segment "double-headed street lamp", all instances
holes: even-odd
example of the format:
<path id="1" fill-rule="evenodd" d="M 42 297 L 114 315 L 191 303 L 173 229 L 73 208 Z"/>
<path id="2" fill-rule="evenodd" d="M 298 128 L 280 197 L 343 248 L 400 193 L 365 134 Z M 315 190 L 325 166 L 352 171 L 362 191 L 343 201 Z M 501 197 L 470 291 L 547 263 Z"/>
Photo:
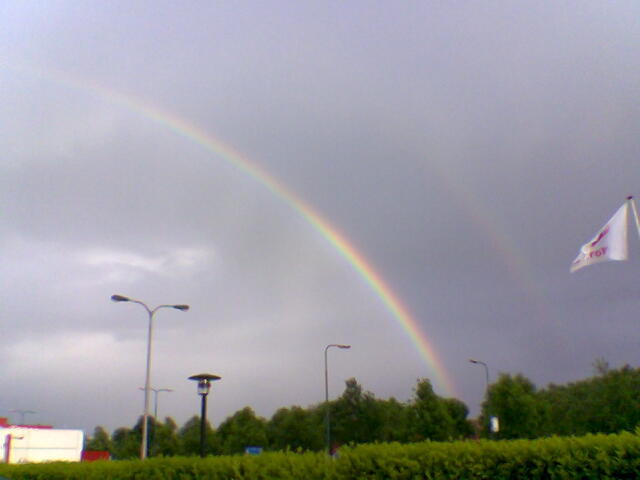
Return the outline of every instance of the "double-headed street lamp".
<path id="1" fill-rule="evenodd" d="M 217 375 L 207 373 L 203 373 L 187 377 L 191 380 L 197 381 L 197 392 L 201 397 L 201 415 L 200 438 L 200 455 L 203 459 L 205 456 L 206 430 L 206 400 L 211 388 L 211 382 L 216 381 L 221 379 L 221 377 Z"/>
<path id="2" fill-rule="evenodd" d="M 338 344 L 330 344 L 325 347 L 324 352 L 325 381 L 325 447 L 328 454 L 330 454 L 330 411 L 329 402 L 328 379 L 328 369 L 327 352 L 331 347 L 335 347 L 341 349 L 348 349 L 352 347 L 350 345 Z"/>
<path id="3" fill-rule="evenodd" d="M 154 417 L 157 422 L 158 416 L 158 394 L 162 392 L 173 392 L 173 389 L 163 388 L 158 389 L 154 388 L 150 388 L 150 390 L 154 392 Z M 140 390 L 144 391 L 146 389 L 143 387 L 139 387 Z"/>
<path id="4" fill-rule="evenodd" d="M 33 414 L 37 413 L 37 412 L 30 410 L 16 409 L 9 411 L 12 413 L 17 413 L 21 415 L 20 425 L 25 425 L 25 416 L 28 414 Z"/>
<path id="5" fill-rule="evenodd" d="M 124 296 L 115 294 L 111 296 L 111 300 L 115 302 L 130 302 L 142 305 L 147 312 L 149 321 L 148 326 L 147 352 L 146 363 L 146 374 L 144 392 L 144 409 L 142 429 L 142 436 L 140 458 L 144 460 L 147 456 L 148 432 L 149 402 L 150 382 L 151 356 L 151 352 L 153 325 L 154 314 L 161 308 L 171 308 L 183 311 L 188 311 L 189 305 L 159 305 L 151 310 L 144 302 Z"/>

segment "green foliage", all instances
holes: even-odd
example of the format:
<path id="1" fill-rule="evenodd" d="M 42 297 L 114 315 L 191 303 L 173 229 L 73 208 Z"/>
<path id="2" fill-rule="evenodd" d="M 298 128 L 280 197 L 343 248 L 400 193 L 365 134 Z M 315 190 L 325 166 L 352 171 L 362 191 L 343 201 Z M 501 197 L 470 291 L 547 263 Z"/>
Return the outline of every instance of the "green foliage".
<path id="1" fill-rule="evenodd" d="M 294 406 L 290 408 L 281 408 L 274 414 L 268 423 L 267 428 L 269 446 L 271 450 L 320 451 L 323 447 L 322 424 L 315 412 L 311 410 L 306 410 L 298 406 Z"/>
<path id="2" fill-rule="evenodd" d="M 85 443 L 84 450 L 95 451 L 107 451 L 112 452 L 113 446 L 111 439 L 107 431 L 101 426 L 96 426 L 92 436 L 85 439 Z"/>
<path id="3" fill-rule="evenodd" d="M 307 408 L 293 407 L 279 409 L 269 421 L 259 417 L 248 406 L 225 420 L 216 433 L 208 423 L 206 429 L 206 451 L 207 455 L 242 453 L 247 446 L 260 446 L 267 450 L 320 451 L 324 448 L 325 416 L 328 407 L 331 417 L 331 436 L 333 445 L 347 445 L 382 442 L 452 441 L 472 437 L 473 431 L 465 404 L 456 399 L 438 397 L 427 379 L 418 380 L 411 400 L 405 404 L 394 399 L 382 400 L 365 391 L 354 378 L 347 380 L 343 394 L 336 400 Z M 627 367 L 612 371 L 604 359 L 594 361 L 595 377 L 562 386 L 551 385 L 539 391 L 532 382 L 522 375 L 503 374 L 488 389 L 480 421 L 483 428 L 483 436 L 487 436 L 487 418 L 495 414 L 500 419 L 500 432 L 493 438 L 502 439 L 535 438 L 553 435 L 584 435 L 588 433 L 615 433 L 634 430 L 640 423 L 640 370 Z M 194 415 L 179 431 L 173 419 L 167 418 L 164 424 L 149 418 L 149 456 L 200 455 L 200 418 Z M 121 428 L 114 431 L 111 438 L 99 426 L 87 440 L 87 448 L 109 450 L 115 459 L 134 459 L 140 455 L 141 418 L 133 429 Z"/>
<path id="4" fill-rule="evenodd" d="M 256 416 L 253 410 L 249 407 L 245 407 L 224 421 L 218 428 L 218 432 L 222 446 L 222 452 L 226 454 L 242 453 L 247 446 L 259 446 L 264 448 L 268 448 L 267 422 L 263 418 Z"/>
<path id="5" fill-rule="evenodd" d="M 140 451 L 141 437 L 139 433 L 129 428 L 121 427 L 114 431 L 112 435 L 112 449 L 111 453 L 114 459 L 130 459 L 139 457 Z"/>
<path id="6" fill-rule="evenodd" d="M 178 452 L 182 455 L 189 456 L 195 456 L 200 455 L 201 427 L 201 418 L 193 415 L 177 433 Z M 205 455 L 221 453 L 220 440 L 212 428 L 208 421 L 205 422 Z"/>
<path id="7" fill-rule="evenodd" d="M 536 397 L 536 387 L 532 382 L 520 374 L 513 376 L 509 374 L 501 374 L 498 381 L 489 387 L 488 398 L 483 405 L 483 425 L 487 425 L 487 419 L 493 415 L 498 416 L 500 423 L 500 430 L 497 438 L 507 439 L 524 438 L 534 438 L 539 435 L 542 421 L 542 408 Z"/>
<path id="8" fill-rule="evenodd" d="M 179 441 L 177 433 L 178 428 L 176 422 L 170 417 L 166 417 L 164 424 L 158 422 L 155 426 L 155 430 L 153 440 L 150 446 L 150 456 L 168 456 L 175 455 L 179 450 Z"/>
<path id="9" fill-rule="evenodd" d="M 365 392 L 354 378 L 346 381 L 344 392 L 338 399 L 304 409 L 297 406 L 279 409 L 268 422 L 257 416 L 250 407 L 246 407 L 225 420 L 216 431 L 207 422 L 205 453 L 209 455 L 242 453 L 247 446 L 260 446 L 267 450 L 320 451 L 324 449 L 325 437 L 325 414 L 330 408 L 332 445 L 339 445 L 397 441 L 403 443 L 427 439 L 438 440 L 451 440 L 469 437 L 472 430 L 467 419 L 468 409 L 462 402 L 454 399 L 443 399 L 435 394 L 428 380 L 418 380 L 415 398 L 408 403 L 402 403 L 392 398 L 388 400 L 379 400 L 370 392 Z M 164 424 L 149 417 L 149 444 L 148 457 L 181 455 L 186 456 L 196 456 L 200 454 L 200 418 L 194 415 L 180 430 L 171 418 L 166 418 Z M 141 417 L 133 428 L 120 428 L 114 431 L 110 439 L 103 429 L 97 428 L 89 441 L 91 445 L 100 446 L 108 445 L 113 458 L 121 460 L 138 458 L 140 453 L 142 422 Z"/>
<path id="10" fill-rule="evenodd" d="M 384 445 L 365 445 L 343 450 L 336 464 L 337 478 L 380 479 L 410 479 L 417 478 L 440 479 L 492 479 L 496 480 L 521 478 L 532 479 L 561 478 L 567 479 L 582 478 L 637 478 L 640 471 L 640 440 L 636 435 L 625 434 L 609 436 L 602 435 L 577 438 L 553 438 L 534 440 L 523 440 L 496 442 L 488 441 L 444 443 L 426 442 L 407 445 L 392 444 Z"/>
<path id="11" fill-rule="evenodd" d="M 378 400 L 378 408 L 380 409 L 382 420 L 382 425 L 378 433 L 379 437 L 376 440 L 383 442 L 407 442 L 410 434 L 409 421 L 409 409 L 403 404 L 392 397 L 388 400 Z"/>
<path id="12" fill-rule="evenodd" d="M 430 441 L 404 445 L 396 443 L 363 445 L 341 448 L 338 459 L 331 459 L 322 453 L 294 453 L 290 452 L 264 453 L 258 456 L 241 455 L 201 458 L 193 457 L 153 458 L 147 460 L 107 461 L 91 463 L 61 463 L 18 465 L 0 465 L 0 475 L 15 480 L 212 480 L 233 479 L 237 480 L 296 479 L 314 480 L 389 479 L 464 479 L 468 480 L 547 479 L 634 479 L 640 477 L 640 436 L 625 432 L 617 435 L 589 435 L 582 437 L 555 437 L 533 440 L 434 442 Z"/>
<path id="13" fill-rule="evenodd" d="M 351 378 L 346 381 L 346 387 L 341 397 L 330 404 L 332 444 L 339 445 L 351 443 L 364 443 L 374 441 L 380 438 L 380 432 L 383 422 L 383 414 L 372 392 L 363 392 L 361 387 L 355 379 Z"/>
<path id="14" fill-rule="evenodd" d="M 534 384 L 522 375 L 513 376 L 503 373 L 497 382 L 490 386 L 487 399 L 483 405 L 483 426 L 489 415 L 497 415 L 500 420 L 500 431 L 498 438 L 508 439 L 523 438 L 532 438 L 551 435 L 584 435 L 588 433 L 615 433 L 623 431 L 633 431 L 640 423 L 640 370 L 626 366 L 612 371 L 605 360 L 597 359 L 594 364 L 597 375 L 587 379 L 561 386 L 551 384 L 545 389 L 537 390 Z"/>
<path id="15" fill-rule="evenodd" d="M 459 439 L 470 438 L 474 432 L 472 424 L 467 419 L 469 412 L 468 407 L 460 400 L 453 398 L 447 398 L 442 400 L 449 416 L 451 417 L 453 429 L 450 438 L 455 439 Z"/>
<path id="16" fill-rule="evenodd" d="M 440 441 L 447 440 L 454 436 L 455 430 L 455 426 L 454 421 L 444 400 L 435 394 L 429 380 L 425 379 L 419 380 L 415 389 L 415 396 L 413 402 L 409 407 L 409 429 L 411 441 L 433 440 Z"/>
<path id="17" fill-rule="evenodd" d="M 579 382 L 572 383 L 561 387 L 551 386 L 545 391 L 541 392 L 541 401 L 548 405 L 548 422 L 544 433 L 573 434 L 580 434 L 600 432 L 605 433 L 615 433 L 623 430 L 632 431 L 640 424 L 640 370 L 626 366 L 616 370 L 601 369 L 599 375 Z"/>

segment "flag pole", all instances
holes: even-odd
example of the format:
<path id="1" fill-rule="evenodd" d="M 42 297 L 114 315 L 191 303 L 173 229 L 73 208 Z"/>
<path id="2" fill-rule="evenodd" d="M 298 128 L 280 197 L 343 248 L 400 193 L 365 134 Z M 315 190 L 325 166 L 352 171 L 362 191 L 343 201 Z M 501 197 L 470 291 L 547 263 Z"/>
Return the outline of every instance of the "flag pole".
<path id="1" fill-rule="evenodd" d="M 628 196 L 627 199 L 631 205 L 633 213 L 634 213 L 635 222 L 639 237 L 640 237 L 640 220 L 638 214 L 638 212 L 633 196 Z"/>

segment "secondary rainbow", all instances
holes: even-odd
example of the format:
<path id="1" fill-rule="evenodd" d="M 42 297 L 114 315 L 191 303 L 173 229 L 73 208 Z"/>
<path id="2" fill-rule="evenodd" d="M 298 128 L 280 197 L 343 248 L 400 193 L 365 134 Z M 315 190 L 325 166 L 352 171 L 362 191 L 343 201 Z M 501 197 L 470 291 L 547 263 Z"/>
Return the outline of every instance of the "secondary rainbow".
<path id="1" fill-rule="evenodd" d="M 409 337 L 421 356 L 432 370 L 435 376 L 434 383 L 442 389 L 446 395 L 455 397 L 457 394 L 448 374 L 434 347 L 398 297 L 367 260 L 340 232 L 302 200 L 279 182 L 272 175 L 228 145 L 191 123 L 170 113 L 135 98 L 86 80 L 77 78 L 63 72 L 50 70 L 44 71 L 30 67 L 16 70 L 26 71 L 33 75 L 59 83 L 95 93 L 111 101 L 118 103 L 200 145 L 210 152 L 219 156 L 263 185 L 297 212 L 339 252 L 374 291 Z"/>

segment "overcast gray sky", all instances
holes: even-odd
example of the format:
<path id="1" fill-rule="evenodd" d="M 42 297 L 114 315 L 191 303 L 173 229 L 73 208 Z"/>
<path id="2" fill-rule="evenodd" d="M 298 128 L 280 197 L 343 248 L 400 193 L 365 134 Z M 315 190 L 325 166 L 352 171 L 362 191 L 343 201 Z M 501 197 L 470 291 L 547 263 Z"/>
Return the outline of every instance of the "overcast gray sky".
<path id="1" fill-rule="evenodd" d="M 267 418 L 281 406 L 316 404 L 324 399 L 323 349 L 329 343 L 351 343 L 350 351 L 330 350 L 330 396 L 341 394 L 346 378 L 354 377 L 377 397 L 409 400 L 417 378 L 432 378 L 437 394 L 461 398 L 476 415 L 485 390 L 484 370 L 467 362 L 470 356 L 487 362 L 493 380 L 500 372 L 523 373 L 540 387 L 589 377 L 594 359 L 602 356 L 614 367 L 637 364 L 640 353 L 639 241 L 632 229 L 630 262 L 603 263 L 569 275 L 569 266 L 579 249 L 631 194 L 640 194 L 640 22 L 640 5 L 637 1 L 412 2 L 350 1 L 350 2 L 0 1 L 0 283 L 0 413 L 17 422 L 16 409 L 36 410 L 26 420 L 71 428 L 132 426 L 142 412 L 147 320 L 141 305 L 111 303 L 112 293 L 133 296 L 150 304 L 188 303 L 191 311 L 159 310 L 155 320 L 152 386 L 175 390 L 160 396 L 159 415 L 172 415 L 180 425 L 199 410 L 199 400 L 189 375 L 206 371 L 222 375 L 210 398 L 210 419 L 216 424 L 247 404 Z M 316 213 L 374 269 L 434 348 L 452 388 L 438 380 L 437 366 L 421 355 L 409 333 L 361 272 L 295 207 L 294 197 Z M 262 178 L 242 170 L 252 164 L 280 185 L 280 195 Z"/>

